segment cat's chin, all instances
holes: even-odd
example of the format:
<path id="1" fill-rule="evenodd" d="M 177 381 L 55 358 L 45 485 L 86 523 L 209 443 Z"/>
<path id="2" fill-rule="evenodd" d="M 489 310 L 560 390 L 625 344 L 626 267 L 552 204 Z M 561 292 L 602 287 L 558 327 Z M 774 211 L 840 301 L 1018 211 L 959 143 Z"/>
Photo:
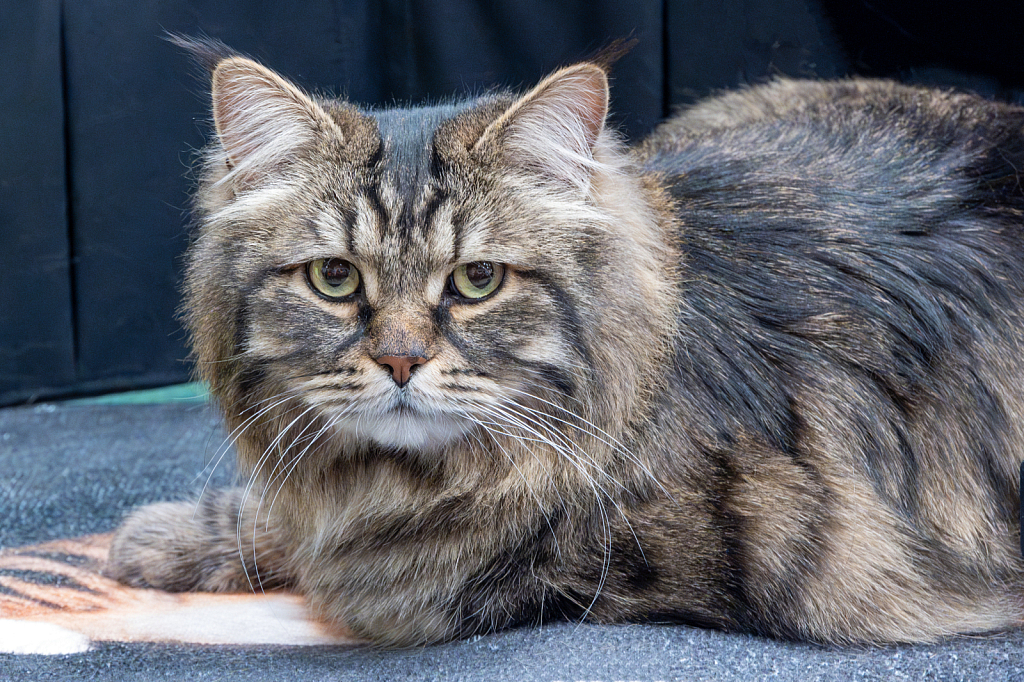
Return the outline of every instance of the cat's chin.
<path id="1" fill-rule="evenodd" d="M 338 435 L 360 442 L 371 441 L 378 445 L 391 448 L 422 450 L 436 450 L 466 434 L 472 426 L 472 422 L 456 417 L 434 414 L 429 414 L 408 410 L 392 410 L 383 413 L 371 415 L 350 415 L 338 418 L 333 427 Z"/>

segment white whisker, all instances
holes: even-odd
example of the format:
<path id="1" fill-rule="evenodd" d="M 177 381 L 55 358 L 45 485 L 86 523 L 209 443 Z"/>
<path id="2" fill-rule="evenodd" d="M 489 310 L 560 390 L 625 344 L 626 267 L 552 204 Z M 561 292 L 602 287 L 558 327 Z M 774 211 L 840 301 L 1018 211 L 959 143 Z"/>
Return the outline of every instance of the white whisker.
<path id="1" fill-rule="evenodd" d="M 518 474 L 537 504 L 538 508 L 544 516 L 545 521 L 555 544 L 556 552 L 561 557 L 561 549 L 551 523 L 550 515 L 536 492 L 511 455 L 493 434 L 486 424 L 467 414 L 465 417 L 481 426 L 491 437 L 492 442 L 500 449 Z M 533 451 L 528 449 L 531 455 L 548 477 L 549 481 L 553 483 L 550 473 Z M 568 513 L 567 507 L 556 486 L 552 486 L 563 509 Z M 482 450 L 486 450 L 482 442 L 475 434 L 471 434 L 481 447 Z"/>
<path id="2" fill-rule="evenodd" d="M 196 502 L 196 507 L 193 512 L 193 518 L 198 509 L 199 504 L 208 488 L 217 467 L 230 450 L 249 427 L 271 411 L 294 397 L 294 394 L 280 398 L 280 395 L 260 401 L 255 404 L 261 404 L 279 398 L 278 402 L 262 408 L 241 423 L 230 433 L 225 438 L 211 462 L 213 466 L 207 476 Z M 196 476 L 197 479 L 211 464 L 207 464 Z"/>
<path id="3" fill-rule="evenodd" d="M 274 467 L 275 471 L 282 458 L 294 442 L 289 444 L 283 451 L 278 451 L 279 445 L 295 424 L 308 414 L 316 409 L 316 406 L 309 406 L 282 428 L 279 428 L 277 434 L 258 461 L 243 494 L 243 503 L 248 497 L 255 485 L 263 466 L 269 461 L 275 452 L 279 455 Z M 258 519 L 267 488 L 267 485 L 263 485 L 260 494 L 260 498 L 254 513 L 252 541 L 253 568 L 260 591 L 264 591 L 258 568 L 257 545 Z M 241 553 L 241 538 L 240 533 L 242 516 L 240 512 L 239 517 L 239 550 Z"/>
<path id="4" fill-rule="evenodd" d="M 525 391 L 511 387 L 505 387 L 506 390 L 510 390 L 550 406 L 565 413 L 571 417 L 577 419 L 590 428 L 586 428 L 550 414 L 538 411 L 517 401 L 515 404 L 519 407 L 558 421 L 587 434 L 625 456 L 628 460 L 637 465 L 644 474 L 671 500 L 671 495 L 650 469 L 627 447 L 612 435 L 589 420 L 557 404 Z"/>
<path id="5" fill-rule="evenodd" d="M 284 488 L 288 479 L 310 449 L 323 434 L 329 433 L 342 414 L 332 418 L 317 431 L 285 471 L 281 482 L 268 508 L 267 517 L 267 523 L 269 528 L 270 517 L 277 499 Z M 269 490 L 272 480 L 267 486 Z"/>

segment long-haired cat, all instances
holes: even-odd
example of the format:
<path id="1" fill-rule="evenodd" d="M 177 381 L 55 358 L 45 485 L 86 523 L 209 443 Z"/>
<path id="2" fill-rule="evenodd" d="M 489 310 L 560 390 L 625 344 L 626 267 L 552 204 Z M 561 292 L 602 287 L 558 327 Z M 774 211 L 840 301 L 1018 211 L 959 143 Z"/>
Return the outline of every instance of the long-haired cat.
<path id="1" fill-rule="evenodd" d="M 711 99 L 669 120 L 636 148 L 626 148 L 606 125 L 608 78 L 604 63 L 582 63 L 559 70 L 522 96 L 504 93 L 421 108 L 373 110 L 305 93 L 276 73 L 211 41 L 181 41 L 210 66 L 215 137 L 205 154 L 195 200 L 196 234 L 188 255 L 184 311 L 198 369 L 224 411 L 247 486 L 139 509 L 119 529 L 107 570 L 127 584 L 178 590 L 243 590 L 289 586 L 303 593 L 318 616 L 385 646 L 435 642 L 553 618 L 684 622 L 822 642 L 916 641 L 1016 626 L 1024 615 L 1024 562 L 1020 559 L 1017 468 L 1024 452 L 1024 110 L 968 96 L 863 79 L 831 83 L 780 81 Z"/>

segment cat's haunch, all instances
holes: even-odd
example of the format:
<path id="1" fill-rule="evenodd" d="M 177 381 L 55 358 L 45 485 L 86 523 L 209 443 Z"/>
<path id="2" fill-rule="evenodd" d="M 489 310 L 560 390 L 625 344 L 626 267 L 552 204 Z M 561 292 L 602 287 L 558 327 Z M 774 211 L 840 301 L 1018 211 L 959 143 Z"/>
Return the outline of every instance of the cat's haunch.
<path id="1" fill-rule="evenodd" d="M 137 509 L 114 540 L 109 571 L 131 585 L 212 590 L 288 585 L 303 593 L 318 616 L 385 646 L 430 643 L 553 618 L 691 623 L 827 643 L 916 641 L 1017 626 L 1024 612 L 1017 470 L 1024 455 L 1024 189 L 1024 109 L 969 96 L 878 81 L 779 81 L 706 100 L 667 121 L 644 142 L 628 149 L 606 125 L 608 82 L 605 65 L 586 62 L 558 70 L 524 95 L 505 93 L 423 107 L 376 110 L 306 94 L 283 77 L 215 42 L 179 40 L 211 68 L 214 135 L 202 158 L 182 308 L 197 367 L 225 414 L 247 485 L 190 502 Z"/>

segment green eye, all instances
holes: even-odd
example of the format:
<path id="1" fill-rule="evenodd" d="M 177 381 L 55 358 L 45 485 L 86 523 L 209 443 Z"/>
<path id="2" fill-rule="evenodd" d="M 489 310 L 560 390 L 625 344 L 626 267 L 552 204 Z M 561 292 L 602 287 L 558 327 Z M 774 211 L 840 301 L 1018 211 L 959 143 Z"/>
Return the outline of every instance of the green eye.
<path id="1" fill-rule="evenodd" d="M 360 278 L 359 271 L 352 264 L 345 260 L 337 258 L 317 259 L 307 264 L 306 269 L 307 280 L 314 291 L 326 298 L 333 300 L 345 299 L 358 291 L 360 286 Z"/>
<path id="2" fill-rule="evenodd" d="M 452 274 L 450 280 L 450 288 L 460 297 L 471 300 L 482 300 L 494 293 L 502 283 L 505 269 L 503 265 L 487 261 L 477 261 L 457 267 Z"/>

